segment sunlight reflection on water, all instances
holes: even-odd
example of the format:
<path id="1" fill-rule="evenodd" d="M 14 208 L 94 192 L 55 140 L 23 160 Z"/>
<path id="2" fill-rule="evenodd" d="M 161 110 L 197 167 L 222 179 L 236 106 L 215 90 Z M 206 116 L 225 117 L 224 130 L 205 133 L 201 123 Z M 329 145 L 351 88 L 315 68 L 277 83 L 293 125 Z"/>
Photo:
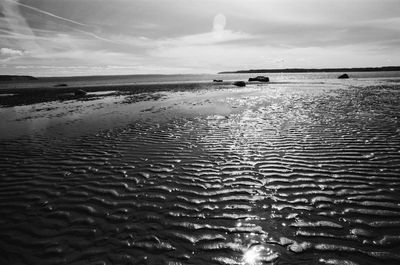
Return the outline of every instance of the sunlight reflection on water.
<path id="1" fill-rule="evenodd" d="M 259 245 L 257 245 L 257 246 L 249 248 L 244 254 L 243 257 L 244 264 L 253 265 L 258 263 L 260 259 L 261 255 L 260 254 L 263 249 L 263 247 Z"/>
<path id="2" fill-rule="evenodd" d="M 271 249 L 262 245 L 253 245 L 247 249 L 243 255 L 242 261 L 244 265 L 252 265 L 265 264 L 265 262 L 272 262 L 278 258 L 278 254 Z"/>

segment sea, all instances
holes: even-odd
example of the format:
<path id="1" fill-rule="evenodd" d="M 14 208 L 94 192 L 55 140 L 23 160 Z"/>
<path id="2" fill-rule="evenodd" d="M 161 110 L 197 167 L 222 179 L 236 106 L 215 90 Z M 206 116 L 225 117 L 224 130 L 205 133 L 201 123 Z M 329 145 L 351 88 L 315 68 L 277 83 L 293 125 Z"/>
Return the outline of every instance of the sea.
<path id="1" fill-rule="evenodd" d="M 53 87 L 60 84 L 66 84 L 71 87 L 100 86 L 127 85 L 135 84 L 186 83 L 204 83 L 213 81 L 215 79 L 223 80 L 229 82 L 240 80 L 246 81 L 249 77 L 254 77 L 258 75 L 268 76 L 271 83 L 294 82 L 307 82 L 311 80 L 322 82 L 328 82 L 338 79 L 336 78 L 344 72 L 332 72 L 328 73 L 274 73 L 252 74 L 190 74 L 168 75 L 114 75 L 92 76 L 53 77 L 38 77 L 39 80 L 31 82 L 12 82 L 0 84 L 1 88 L 9 89 L 12 88 L 31 88 L 40 87 L 42 88 Z M 362 80 L 360 81 L 400 78 L 400 71 L 381 71 L 377 72 L 354 72 L 348 73 L 353 81 Z"/>

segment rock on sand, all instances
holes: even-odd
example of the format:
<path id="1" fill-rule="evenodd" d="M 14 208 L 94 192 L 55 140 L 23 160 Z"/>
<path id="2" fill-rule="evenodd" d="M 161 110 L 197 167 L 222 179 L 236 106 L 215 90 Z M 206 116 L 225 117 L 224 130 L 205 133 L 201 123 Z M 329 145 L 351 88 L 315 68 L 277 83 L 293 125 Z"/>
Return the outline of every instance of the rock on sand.
<path id="1" fill-rule="evenodd" d="M 269 82 L 269 78 L 264 76 L 258 76 L 254 78 L 249 78 L 248 80 L 249 82 L 253 81 L 264 82 Z"/>
<path id="2" fill-rule="evenodd" d="M 236 81 L 232 84 L 239 87 L 245 87 L 246 85 L 247 84 L 243 81 Z"/>

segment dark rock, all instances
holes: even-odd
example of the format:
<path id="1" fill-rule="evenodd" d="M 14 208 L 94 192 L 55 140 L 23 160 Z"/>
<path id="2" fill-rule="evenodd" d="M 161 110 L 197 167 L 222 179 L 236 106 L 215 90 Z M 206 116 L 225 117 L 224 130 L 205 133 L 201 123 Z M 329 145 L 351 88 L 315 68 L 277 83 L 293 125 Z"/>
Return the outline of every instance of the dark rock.
<path id="1" fill-rule="evenodd" d="M 348 79 L 349 78 L 348 74 L 343 74 L 339 76 L 338 79 Z"/>
<path id="2" fill-rule="evenodd" d="M 253 81 L 264 82 L 269 82 L 269 78 L 264 76 L 258 76 L 254 78 L 249 78 L 248 82 L 249 80 L 249 82 Z"/>
<path id="3" fill-rule="evenodd" d="M 88 93 L 86 91 L 79 89 L 78 89 L 74 91 L 74 95 L 77 96 L 84 96 Z"/>
<path id="4" fill-rule="evenodd" d="M 232 84 L 239 87 L 245 87 L 246 85 L 247 84 L 243 81 L 236 81 Z"/>
<path id="5" fill-rule="evenodd" d="M 214 79 L 213 82 L 223 82 L 223 80 L 218 79 Z"/>
<path id="6" fill-rule="evenodd" d="M 66 87 L 69 85 L 65 84 L 58 84 L 54 85 L 54 87 Z"/>

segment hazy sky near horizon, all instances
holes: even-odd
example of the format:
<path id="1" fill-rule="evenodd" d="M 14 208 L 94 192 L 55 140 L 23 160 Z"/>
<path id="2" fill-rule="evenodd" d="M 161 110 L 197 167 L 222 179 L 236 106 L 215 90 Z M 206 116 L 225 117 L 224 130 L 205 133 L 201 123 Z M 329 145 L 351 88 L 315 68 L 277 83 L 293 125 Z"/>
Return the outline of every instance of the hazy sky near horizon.
<path id="1" fill-rule="evenodd" d="M 400 0 L 208 0 L 20 0 L 0 0 L 0 74 L 26 74 L 42 76 L 111 74 L 180 73 L 213 73 L 226 70 L 265 68 L 318 67 L 352 67 L 400 65 Z"/>

